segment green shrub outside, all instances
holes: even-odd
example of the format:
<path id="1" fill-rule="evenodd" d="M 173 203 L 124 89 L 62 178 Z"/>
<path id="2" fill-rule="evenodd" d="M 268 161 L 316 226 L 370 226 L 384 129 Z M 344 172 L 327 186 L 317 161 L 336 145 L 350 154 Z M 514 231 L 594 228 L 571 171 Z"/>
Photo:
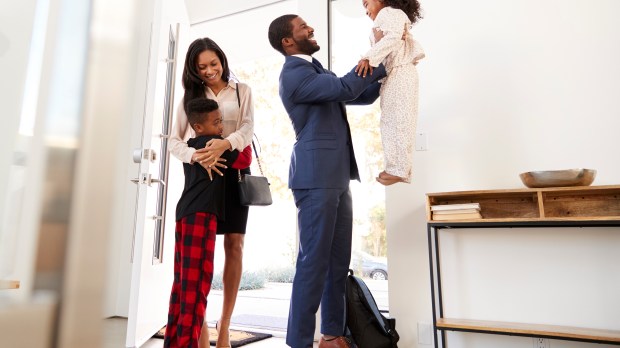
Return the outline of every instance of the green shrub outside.
<path id="1" fill-rule="evenodd" d="M 284 267 L 274 268 L 270 268 L 262 270 L 264 276 L 269 282 L 280 283 L 292 283 L 295 273 L 295 268 L 292 266 L 286 266 Z"/>
<path id="2" fill-rule="evenodd" d="M 264 276 L 258 272 L 243 272 L 240 283 L 239 290 L 254 290 L 263 288 L 266 280 Z M 213 276 L 211 290 L 223 290 L 223 283 L 222 279 L 224 273 L 220 272 Z"/>
<path id="3" fill-rule="evenodd" d="M 264 288 L 265 282 L 284 283 L 292 283 L 295 272 L 295 269 L 292 265 L 287 267 L 271 268 L 253 272 L 243 272 L 240 283 L 239 290 L 252 290 Z M 213 276 L 211 290 L 223 290 L 223 283 L 222 281 L 223 273 L 219 272 Z"/>

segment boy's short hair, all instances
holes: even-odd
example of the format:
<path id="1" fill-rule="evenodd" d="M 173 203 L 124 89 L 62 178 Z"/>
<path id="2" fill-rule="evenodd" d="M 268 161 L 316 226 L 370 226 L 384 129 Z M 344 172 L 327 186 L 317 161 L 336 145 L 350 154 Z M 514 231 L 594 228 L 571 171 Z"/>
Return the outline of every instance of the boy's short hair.
<path id="1" fill-rule="evenodd" d="M 217 102 L 211 99 L 205 98 L 200 98 L 189 101 L 187 105 L 188 115 L 188 122 L 192 128 L 194 124 L 203 122 L 206 118 L 207 114 L 218 109 L 219 107 Z"/>

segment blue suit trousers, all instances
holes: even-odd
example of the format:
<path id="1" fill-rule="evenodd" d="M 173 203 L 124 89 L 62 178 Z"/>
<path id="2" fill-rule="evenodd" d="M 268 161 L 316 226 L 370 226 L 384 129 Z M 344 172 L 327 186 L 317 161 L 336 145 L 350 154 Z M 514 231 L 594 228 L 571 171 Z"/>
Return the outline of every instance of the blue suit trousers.
<path id="1" fill-rule="evenodd" d="M 312 347 L 315 329 L 316 313 L 320 303 L 321 307 L 321 333 L 340 337 L 344 333 L 346 317 L 345 308 L 345 283 L 351 257 L 352 225 L 353 219 L 351 190 L 347 187 L 335 189 L 292 189 L 298 212 L 298 225 L 300 238 L 298 255 L 290 305 L 286 342 L 292 348 L 305 348 Z"/>

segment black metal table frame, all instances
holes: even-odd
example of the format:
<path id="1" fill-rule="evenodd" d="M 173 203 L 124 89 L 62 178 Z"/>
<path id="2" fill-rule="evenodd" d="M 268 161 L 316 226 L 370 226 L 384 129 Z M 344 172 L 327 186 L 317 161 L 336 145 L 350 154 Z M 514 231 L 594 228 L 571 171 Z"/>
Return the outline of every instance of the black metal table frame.
<path id="1" fill-rule="evenodd" d="M 555 220 L 539 221 L 533 220 L 526 221 L 488 222 L 483 221 L 469 222 L 435 221 L 437 222 L 427 222 L 430 277 L 431 287 L 434 348 L 446 347 L 446 331 L 456 331 L 518 336 L 534 337 L 595 343 L 615 344 L 608 342 L 603 342 L 595 340 L 538 335 L 534 336 L 528 334 L 510 333 L 469 329 L 453 329 L 437 328 L 437 318 L 443 318 L 443 302 L 441 284 L 441 274 L 439 250 L 439 241 L 438 232 L 440 229 L 461 228 L 518 228 L 555 227 L 620 227 L 620 220 Z M 438 335 L 437 330 L 441 330 L 441 345 L 439 345 Z"/>

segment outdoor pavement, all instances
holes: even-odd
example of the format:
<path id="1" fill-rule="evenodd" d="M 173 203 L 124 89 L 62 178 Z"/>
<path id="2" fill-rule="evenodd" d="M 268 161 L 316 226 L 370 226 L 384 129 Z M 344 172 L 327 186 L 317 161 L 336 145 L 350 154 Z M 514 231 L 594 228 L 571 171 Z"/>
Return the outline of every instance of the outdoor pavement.
<path id="1" fill-rule="evenodd" d="M 266 283 L 265 288 L 256 290 L 243 290 L 239 292 L 234 312 L 231 321 L 231 327 L 235 329 L 243 329 L 258 332 L 270 333 L 277 337 L 285 337 L 292 283 Z M 371 291 L 380 310 L 388 310 L 388 280 L 379 280 L 363 279 Z M 208 296 L 207 313 L 207 320 L 210 326 L 214 326 L 220 315 L 222 303 L 222 290 L 212 290 Z"/>

